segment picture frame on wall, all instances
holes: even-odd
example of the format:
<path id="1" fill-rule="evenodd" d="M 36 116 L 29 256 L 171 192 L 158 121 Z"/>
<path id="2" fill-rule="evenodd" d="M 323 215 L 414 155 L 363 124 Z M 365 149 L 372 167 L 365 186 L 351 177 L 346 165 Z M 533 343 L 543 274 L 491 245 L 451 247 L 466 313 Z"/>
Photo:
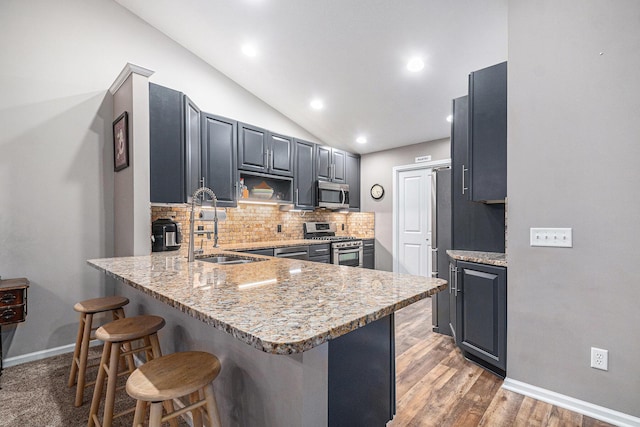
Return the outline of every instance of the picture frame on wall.
<path id="1" fill-rule="evenodd" d="M 114 155 L 114 171 L 119 171 L 128 167 L 129 165 L 129 152 L 128 129 L 128 114 L 125 110 L 113 123 L 113 133 Z"/>

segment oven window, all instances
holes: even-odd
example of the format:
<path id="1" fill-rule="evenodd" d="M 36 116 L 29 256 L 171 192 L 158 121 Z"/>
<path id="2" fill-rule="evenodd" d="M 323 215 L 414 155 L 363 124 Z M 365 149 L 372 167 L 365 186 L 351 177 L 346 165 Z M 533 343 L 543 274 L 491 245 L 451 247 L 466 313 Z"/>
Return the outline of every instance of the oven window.
<path id="1" fill-rule="evenodd" d="M 359 257 L 359 253 L 357 252 L 349 252 L 351 253 L 338 254 L 339 265 L 344 265 L 358 267 L 360 263 Z"/>

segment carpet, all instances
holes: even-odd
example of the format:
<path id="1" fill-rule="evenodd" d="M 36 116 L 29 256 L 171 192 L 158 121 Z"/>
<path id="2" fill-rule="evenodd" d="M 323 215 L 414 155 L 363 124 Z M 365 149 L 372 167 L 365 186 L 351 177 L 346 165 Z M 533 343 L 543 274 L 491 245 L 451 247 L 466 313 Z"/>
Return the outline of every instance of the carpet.
<path id="1" fill-rule="evenodd" d="M 93 386 L 85 388 L 83 406 L 76 408 L 73 404 L 75 397 L 75 387 L 69 388 L 67 384 L 72 357 L 72 353 L 60 355 L 7 368 L 3 370 L 0 380 L 0 427 L 65 427 L 86 426 L 93 393 Z M 116 393 L 116 413 L 135 406 L 135 401 L 128 396 L 123 389 Z M 114 419 L 113 427 L 132 426 L 133 413 Z M 95 347 L 90 349 L 90 358 L 96 364 L 99 360 L 102 347 Z M 88 371 L 88 381 L 94 381 L 97 370 L 97 366 Z M 186 422 L 179 418 L 179 426 L 189 426 Z M 126 378 L 120 378 L 119 385 L 124 385 Z M 99 413 L 102 420 L 102 404 Z"/>

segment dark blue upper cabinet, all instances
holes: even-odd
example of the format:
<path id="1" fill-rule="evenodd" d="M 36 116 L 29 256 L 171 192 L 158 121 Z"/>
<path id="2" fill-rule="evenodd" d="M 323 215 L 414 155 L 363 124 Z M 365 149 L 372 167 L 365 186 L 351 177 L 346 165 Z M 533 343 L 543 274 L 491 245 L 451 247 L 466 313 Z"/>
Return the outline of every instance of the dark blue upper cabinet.
<path id="1" fill-rule="evenodd" d="M 294 165 L 295 169 L 294 178 L 294 207 L 298 209 L 313 210 L 315 206 L 315 175 L 314 170 L 315 148 L 315 144 L 301 140 L 295 139 L 295 160 Z"/>
<path id="2" fill-rule="evenodd" d="M 294 156 L 293 152 L 294 148 L 293 140 L 291 137 L 270 133 L 268 134 L 268 155 L 267 157 L 269 173 L 284 176 L 293 176 Z"/>
<path id="3" fill-rule="evenodd" d="M 268 133 L 266 130 L 243 123 L 240 123 L 238 133 L 238 169 L 266 173 L 267 171 L 267 143 Z"/>
<path id="4" fill-rule="evenodd" d="M 238 170 L 258 172 L 282 176 L 293 176 L 293 142 L 292 138 L 285 136 L 276 134 L 264 129 L 244 123 L 239 123 L 238 134 Z"/>
<path id="5" fill-rule="evenodd" d="M 360 211 L 360 155 L 350 153 L 346 153 L 346 170 L 345 174 L 346 178 L 346 182 L 349 186 L 349 203 L 351 211 Z"/>
<path id="6" fill-rule="evenodd" d="M 451 148 L 452 170 L 451 195 L 452 245 L 452 249 L 463 250 L 472 250 L 496 252 L 504 252 L 505 209 L 503 204 L 493 204 L 477 203 L 469 200 L 469 179 L 468 118 L 468 97 L 464 96 L 453 100 L 453 118 L 451 130 Z"/>
<path id="7" fill-rule="evenodd" d="M 182 93 L 156 84 L 149 84 L 150 141 L 150 201 L 160 203 L 183 203 L 187 201 L 189 195 L 197 188 L 200 176 L 200 111 L 196 105 Z"/>
<path id="8" fill-rule="evenodd" d="M 218 200 L 218 206 L 227 207 L 237 207 L 237 171 L 236 167 L 237 127 L 237 121 L 207 113 L 202 113 L 202 167 L 205 184 L 213 190 Z"/>
<path id="9" fill-rule="evenodd" d="M 333 168 L 332 163 L 332 159 L 331 155 L 332 151 L 331 147 L 323 146 L 318 145 L 316 149 L 316 172 L 318 180 L 323 180 L 330 181 L 332 178 L 332 172 Z"/>
<path id="10" fill-rule="evenodd" d="M 203 175 L 201 167 L 202 152 L 201 147 L 201 129 L 200 118 L 201 110 L 184 94 L 185 127 L 185 131 L 186 167 L 186 186 L 185 190 L 187 197 L 187 201 L 191 201 L 191 196 L 198 188 L 204 184 L 202 180 Z"/>
<path id="11" fill-rule="evenodd" d="M 347 152 L 331 147 L 318 145 L 316 151 L 316 174 L 318 180 L 329 181 L 339 183 L 347 183 L 346 166 L 347 161 L 346 158 Z"/>
<path id="12" fill-rule="evenodd" d="M 469 135 L 468 196 L 470 200 L 484 202 L 504 202 L 507 194 L 507 181 L 506 177 L 507 165 L 507 62 L 499 64 L 471 73 L 469 77 Z"/>

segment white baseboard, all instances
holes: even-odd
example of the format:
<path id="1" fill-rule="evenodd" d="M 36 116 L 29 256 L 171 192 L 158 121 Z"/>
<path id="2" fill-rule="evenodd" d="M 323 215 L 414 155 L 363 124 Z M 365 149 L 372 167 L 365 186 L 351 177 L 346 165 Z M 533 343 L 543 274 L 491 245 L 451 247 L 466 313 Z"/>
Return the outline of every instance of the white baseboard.
<path id="1" fill-rule="evenodd" d="M 505 378 L 502 387 L 507 390 L 515 392 L 542 401 L 603 421 L 622 427 L 640 427 L 640 418 L 574 398 L 516 380 Z"/>
<path id="2" fill-rule="evenodd" d="M 25 354 L 4 359 L 3 360 L 3 367 L 6 368 L 33 361 L 39 360 L 58 355 L 66 353 L 73 352 L 75 347 L 75 343 L 67 345 Z M 90 347 L 98 346 L 103 343 L 97 340 L 90 341 Z"/>

